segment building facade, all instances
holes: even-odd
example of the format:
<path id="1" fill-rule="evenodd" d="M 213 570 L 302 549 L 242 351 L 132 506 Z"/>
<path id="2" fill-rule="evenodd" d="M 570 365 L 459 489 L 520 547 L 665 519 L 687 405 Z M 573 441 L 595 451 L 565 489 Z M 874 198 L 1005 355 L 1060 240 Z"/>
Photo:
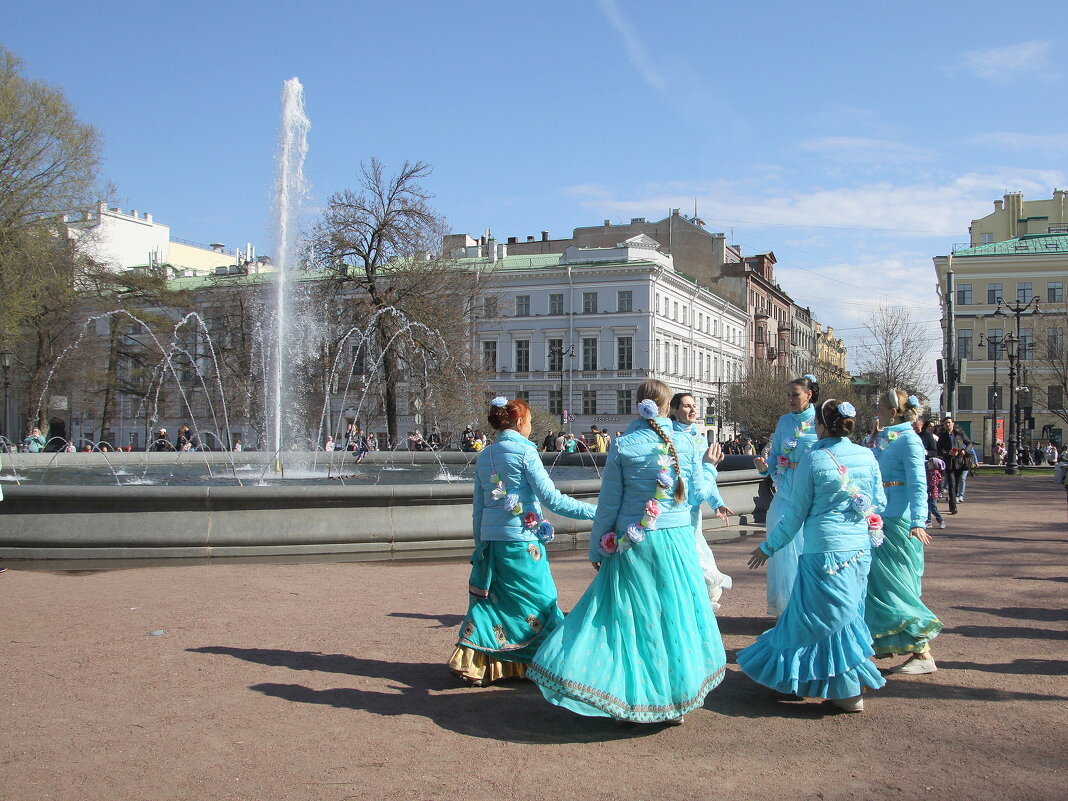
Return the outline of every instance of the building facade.
<path id="1" fill-rule="evenodd" d="M 1068 193 L 1058 190 L 1051 201 L 1035 201 L 1035 205 L 1023 203 L 1021 195 L 1006 195 L 991 216 L 971 222 L 972 242 L 955 246 L 951 254 L 933 259 L 943 302 L 942 335 L 947 340 L 948 310 L 952 305 L 953 343 L 946 342 L 943 355 L 962 361 L 962 375 L 952 398 L 947 397 L 948 387 L 943 385 L 943 406 L 955 409 L 960 423 L 987 455 L 995 440 L 1009 435 L 1009 364 L 1003 341 L 1007 335 L 1017 336 L 1020 372 L 1017 397 L 1021 410 L 1020 443 L 1029 446 L 1048 439 L 1064 442 L 1064 422 L 1050 408 L 1064 410 L 1064 374 L 1051 368 L 1050 358 L 1064 360 L 1066 323 L 1065 289 L 1068 284 L 1068 231 L 1063 213 Z M 1027 232 L 998 241 L 993 238 L 1013 229 Z M 951 305 L 947 296 L 949 273 L 952 269 L 953 296 Z M 1027 308 L 1017 317 L 1008 306 Z"/>
<path id="2" fill-rule="evenodd" d="M 672 260 L 651 237 L 639 234 L 611 247 L 586 248 L 570 245 L 562 253 L 515 256 L 494 248 L 491 254 L 460 259 L 466 269 L 486 269 L 484 262 L 492 260 L 492 306 L 477 321 L 474 337 L 495 391 L 510 397 L 521 397 L 568 421 L 568 428 L 581 433 L 593 425 L 614 431 L 621 430 L 635 417 L 635 387 L 647 376 L 666 381 L 674 392 L 690 391 L 718 436 L 735 433 L 719 417 L 727 386 L 744 375 L 747 316 L 742 309 L 720 298 L 677 271 Z"/>
<path id="3" fill-rule="evenodd" d="M 834 328 L 828 325 L 825 330 L 819 322 L 814 322 L 813 326 L 815 335 L 817 375 L 830 377 L 841 380 L 848 380 L 849 374 L 846 366 L 847 354 L 847 349 L 842 339 L 834 336 Z"/>

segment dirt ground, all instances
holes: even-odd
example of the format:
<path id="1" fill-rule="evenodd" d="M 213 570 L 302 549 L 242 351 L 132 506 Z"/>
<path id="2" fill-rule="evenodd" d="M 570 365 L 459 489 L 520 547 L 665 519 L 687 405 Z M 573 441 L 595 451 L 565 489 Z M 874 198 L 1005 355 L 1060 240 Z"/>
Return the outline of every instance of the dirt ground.
<path id="1" fill-rule="evenodd" d="M 1063 799 L 1068 797 L 1068 547 L 1064 491 L 1045 478 L 970 478 L 967 501 L 928 551 L 925 596 L 947 627 L 933 647 L 941 670 L 929 676 L 891 678 L 884 689 L 868 695 L 864 714 L 841 714 L 824 702 L 780 703 L 737 671 L 733 654 L 771 624 L 764 616 L 764 573 L 744 569 L 754 538 L 717 545 L 719 565 L 735 579 L 718 618 L 731 662 L 726 680 L 681 727 L 620 728 L 605 719 L 583 719 L 545 703 L 526 681 L 482 690 L 461 688 L 444 666 L 466 606 L 465 562 L 209 565 L 63 573 L 12 569 L 0 577 L 0 799 L 33 799 L 470 799 L 859 799 Z M 556 554 L 553 563 L 564 610 L 570 608 L 592 576 L 580 554 Z"/>

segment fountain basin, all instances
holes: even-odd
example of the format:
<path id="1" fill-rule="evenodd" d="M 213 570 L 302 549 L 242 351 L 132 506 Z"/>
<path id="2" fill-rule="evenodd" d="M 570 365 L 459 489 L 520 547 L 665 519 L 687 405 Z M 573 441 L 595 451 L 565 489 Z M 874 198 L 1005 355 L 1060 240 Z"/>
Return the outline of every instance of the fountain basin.
<path id="1" fill-rule="evenodd" d="M 178 487 L 152 486 L 5 486 L 0 509 L 0 560 L 113 560 L 297 556 L 325 558 L 330 555 L 367 559 L 391 559 L 464 554 L 471 550 L 471 482 L 433 484 L 360 486 Z M 743 524 L 760 519 L 770 500 L 764 482 L 755 470 L 721 473 L 719 485 L 725 500 Z M 572 520 L 545 513 L 558 531 L 553 550 L 586 549 L 591 522 Z M 560 481 L 559 490 L 595 504 L 600 485 L 599 480 Z M 736 535 L 737 530 L 717 532 L 723 524 L 705 510 L 705 536 Z"/>

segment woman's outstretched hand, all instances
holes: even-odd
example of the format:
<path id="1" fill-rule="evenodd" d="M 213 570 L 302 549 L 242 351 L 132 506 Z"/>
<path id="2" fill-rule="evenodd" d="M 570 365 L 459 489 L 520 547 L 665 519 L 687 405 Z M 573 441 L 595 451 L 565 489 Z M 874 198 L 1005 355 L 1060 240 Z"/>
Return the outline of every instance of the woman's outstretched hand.
<path id="1" fill-rule="evenodd" d="M 931 544 L 931 537 L 923 527 L 913 527 L 910 531 L 910 537 L 916 537 L 922 544 L 926 546 Z"/>
<path id="2" fill-rule="evenodd" d="M 759 472 L 763 473 L 767 472 L 768 465 L 766 460 L 763 458 L 758 456 L 754 458 L 754 465 Z"/>
<path id="3" fill-rule="evenodd" d="M 730 516 L 734 514 L 733 510 L 725 505 L 722 505 L 716 509 L 716 516 L 729 525 L 730 521 Z"/>
<path id="4" fill-rule="evenodd" d="M 749 569 L 757 569 L 763 566 L 769 558 L 767 554 L 759 547 L 751 553 L 748 563 Z"/>
<path id="5" fill-rule="evenodd" d="M 704 461 L 713 464 L 714 466 L 719 464 L 723 460 L 724 456 L 722 446 L 719 442 L 713 442 L 709 445 L 704 457 Z"/>

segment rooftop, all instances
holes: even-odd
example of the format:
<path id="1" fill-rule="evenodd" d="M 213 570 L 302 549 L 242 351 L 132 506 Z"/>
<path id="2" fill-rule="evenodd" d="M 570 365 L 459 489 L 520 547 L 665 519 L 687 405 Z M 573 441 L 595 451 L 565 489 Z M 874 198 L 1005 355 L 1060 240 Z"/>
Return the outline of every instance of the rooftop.
<path id="1" fill-rule="evenodd" d="M 1048 233 L 1046 234 L 1032 234 L 999 242 L 975 246 L 965 243 L 956 244 L 951 254 L 955 257 L 964 257 L 998 255 L 1018 255 L 1022 256 L 1033 255 L 1068 254 L 1068 233 Z"/>

